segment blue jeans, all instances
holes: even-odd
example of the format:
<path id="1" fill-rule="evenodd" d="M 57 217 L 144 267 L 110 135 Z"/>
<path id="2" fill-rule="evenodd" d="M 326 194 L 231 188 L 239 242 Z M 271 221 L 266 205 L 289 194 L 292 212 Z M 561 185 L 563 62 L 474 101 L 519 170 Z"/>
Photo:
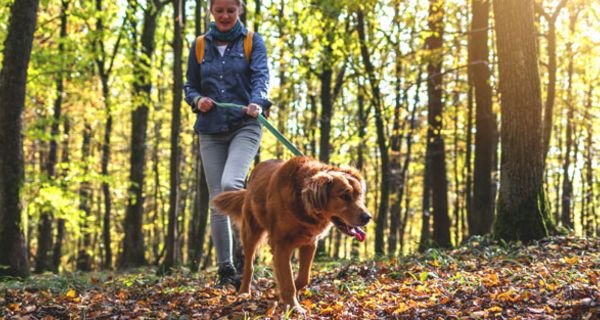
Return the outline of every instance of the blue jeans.
<path id="1" fill-rule="evenodd" d="M 262 134 L 262 126 L 256 121 L 251 121 L 234 131 L 226 133 L 214 134 L 199 134 L 201 157 L 209 190 L 209 199 L 211 200 L 223 191 L 237 190 L 244 188 L 245 179 L 253 159 L 258 150 Z M 213 241 L 218 265 L 232 263 L 232 235 L 230 219 L 211 206 L 210 215 L 211 236 Z"/>

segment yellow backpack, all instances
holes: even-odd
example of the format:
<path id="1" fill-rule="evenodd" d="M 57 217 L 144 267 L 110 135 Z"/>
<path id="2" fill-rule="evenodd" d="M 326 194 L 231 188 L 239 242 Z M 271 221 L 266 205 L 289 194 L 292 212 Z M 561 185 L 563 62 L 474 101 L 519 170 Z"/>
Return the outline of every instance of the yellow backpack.
<path id="1" fill-rule="evenodd" d="M 201 64 L 204 57 L 205 45 L 205 39 L 204 35 L 200 35 L 197 39 L 195 48 L 196 56 L 198 64 Z M 247 62 L 249 62 L 252 49 L 254 32 L 248 29 L 248 33 L 244 40 L 244 49 L 245 55 Z"/>

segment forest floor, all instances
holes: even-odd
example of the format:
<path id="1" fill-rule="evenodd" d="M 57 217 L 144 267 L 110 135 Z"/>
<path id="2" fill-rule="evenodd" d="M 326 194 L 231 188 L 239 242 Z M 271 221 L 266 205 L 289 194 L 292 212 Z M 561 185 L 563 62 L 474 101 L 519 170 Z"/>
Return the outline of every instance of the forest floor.
<path id="1" fill-rule="evenodd" d="M 450 251 L 430 250 L 424 254 L 392 259 L 361 262 L 317 262 L 310 286 L 300 294 L 300 302 L 307 311 L 306 319 L 600 319 L 600 239 L 580 239 L 569 237 L 557 237 L 543 240 L 527 246 L 476 240 Z M 164 319 L 285 319 L 303 318 L 286 312 L 277 303 L 275 284 L 269 268 L 257 267 L 253 297 L 238 297 L 232 289 L 214 289 L 214 272 L 191 273 L 183 271 L 167 276 L 160 277 L 150 268 L 128 273 L 70 273 L 59 276 L 47 274 L 33 276 L 25 280 L 5 279 L 0 283 L 0 319 L 127 319 L 131 318 Z"/>

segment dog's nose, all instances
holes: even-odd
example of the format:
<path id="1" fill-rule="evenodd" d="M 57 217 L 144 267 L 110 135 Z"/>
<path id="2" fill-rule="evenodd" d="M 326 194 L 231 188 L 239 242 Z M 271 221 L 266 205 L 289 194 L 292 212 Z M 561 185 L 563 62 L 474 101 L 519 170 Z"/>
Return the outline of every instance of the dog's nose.
<path id="1" fill-rule="evenodd" d="M 365 212 L 363 212 L 360 218 L 362 223 L 366 225 L 372 218 L 372 217 L 369 213 Z"/>

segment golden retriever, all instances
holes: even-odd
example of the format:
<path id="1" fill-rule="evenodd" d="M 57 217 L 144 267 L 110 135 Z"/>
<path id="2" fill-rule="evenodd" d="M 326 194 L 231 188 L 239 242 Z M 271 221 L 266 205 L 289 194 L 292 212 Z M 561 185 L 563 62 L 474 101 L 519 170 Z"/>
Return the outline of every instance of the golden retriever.
<path id="1" fill-rule="evenodd" d="M 280 297 L 284 304 L 294 308 L 300 312 L 304 312 L 297 300 L 297 293 L 309 283 L 311 267 L 317 246 L 317 241 L 334 225 L 345 234 L 355 237 L 362 242 L 365 238 L 365 232 L 359 227 L 365 225 L 372 219 L 364 203 L 365 182 L 357 170 L 349 167 L 341 168 L 325 164 L 307 157 L 295 157 L 288 161 L 269 160 L 258 164 L 248 180 L 247 189 L 224 192 L 213 199 L 212 205 L 225 214 L 231 217 L 240 230 L 240 235 L 245 256 L 240 293 L 250 293 L 250 285 L 254 268 L 255 253 L 262 240 L 268 235 L 269 241 L 273 256 L 274 269 Z M 299 271 L 294 281 L 290 262 L 293 250 L 299 248 Z"/>

